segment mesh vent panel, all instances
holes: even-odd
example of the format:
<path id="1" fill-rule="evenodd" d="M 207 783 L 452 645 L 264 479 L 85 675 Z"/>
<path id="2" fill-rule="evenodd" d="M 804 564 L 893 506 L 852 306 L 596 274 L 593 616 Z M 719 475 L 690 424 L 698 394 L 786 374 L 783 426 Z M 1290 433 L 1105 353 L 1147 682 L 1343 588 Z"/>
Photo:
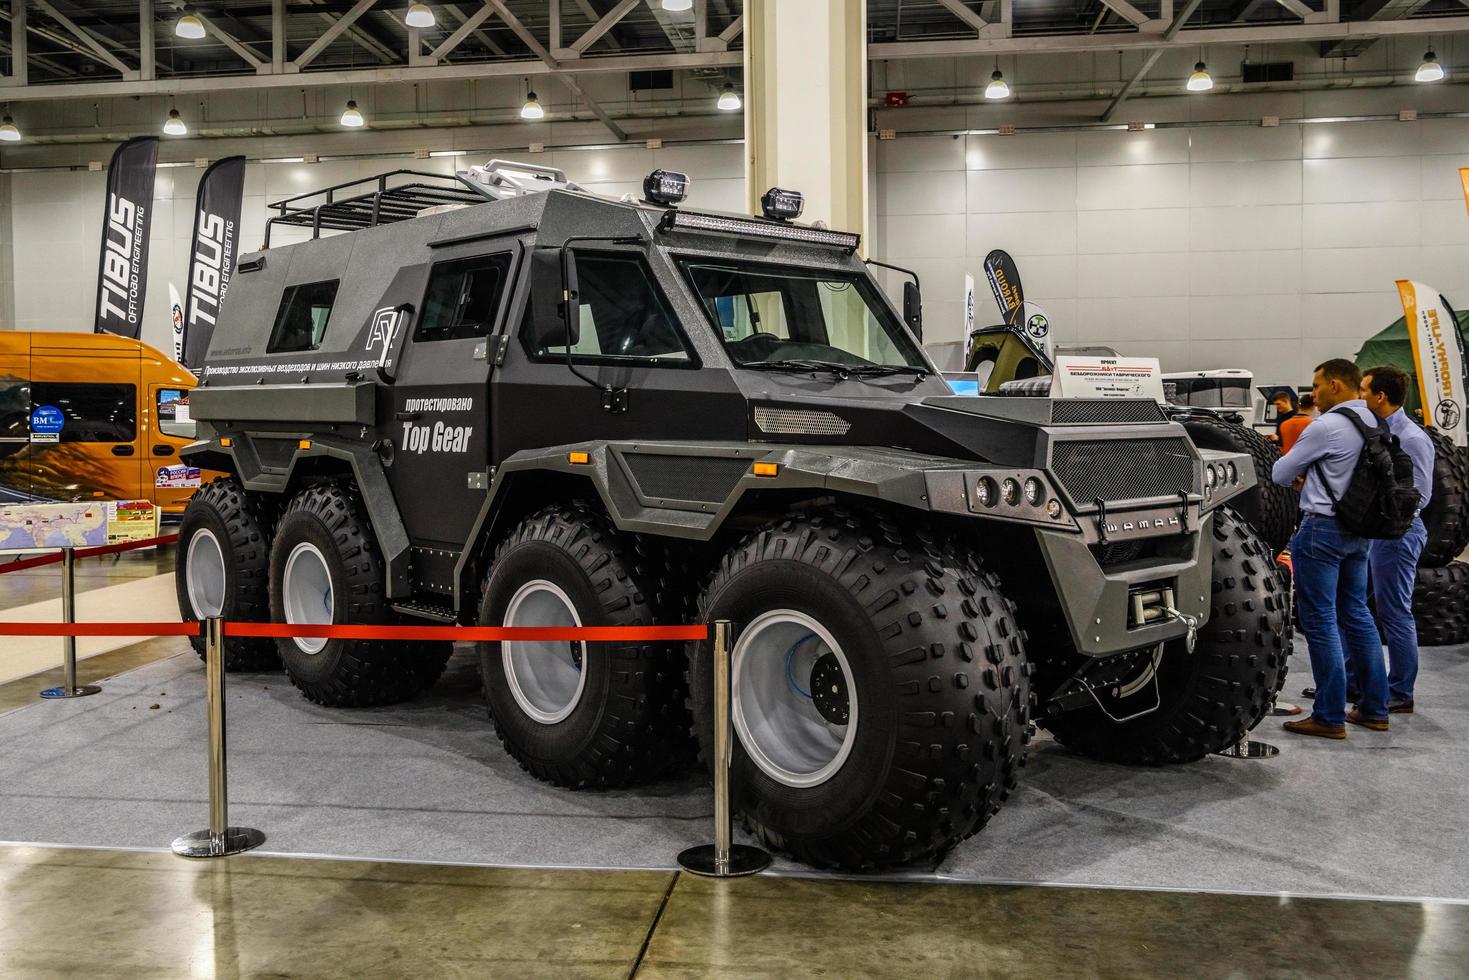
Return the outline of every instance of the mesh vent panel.
<path id="1" fill-rule="evenodd" d="M 650 454 L 626 454 L 625 459 L 642 493 L 649 497 L 704 502 L 723 502 L 736 484 L 749 470 L 751 462 L 747 459 L 710 457 L 690 457 Z"/>
<path id="2" fill-rule="evenodd" d="M 850 423 L 836 414 L 827 411 L 756 406 L 754 410 L 755 423 L 763 432 L 771 434 L 813 435 L 846 435 L 851 429 Z"/>
<path id="3" fill-rule="evenodd" d="M 1076 399 L 1054 401 L 1052 409 L 1052 422 L 1056 424 L 1115 424 L 1157 422 L 1164 418 L 1161 408 L 1153 401 L 1141 399 Z"/>
<path id="4" fill-rule="evenodd" d="M 1181 492 L 1198 492 L 1196 468 L 1197 464 L 1187 439 L 1174 437 L 1142 440 L 1083 440 L 1054 442 L 1051 451 L 1052 471 L 1078 505 L 1090 504 L 1097 498 L 1110 502 L 1176 495 Z"/>

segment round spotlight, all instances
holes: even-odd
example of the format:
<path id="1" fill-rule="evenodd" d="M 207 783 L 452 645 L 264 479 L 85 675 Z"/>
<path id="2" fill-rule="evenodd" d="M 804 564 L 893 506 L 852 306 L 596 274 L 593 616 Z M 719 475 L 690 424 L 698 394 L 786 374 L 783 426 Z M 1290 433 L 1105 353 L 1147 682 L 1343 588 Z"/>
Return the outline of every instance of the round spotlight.
<path id="1" fill-rule="evenodd" d="M 356 102 L 349 99 L 343 113 L 340 118 L 340 125 L 347 127 L 358 128 L 365 126 L 365 119 L 363 115 L 360 111 Z"/>
<path id="2" fill-rule="evenodd" d="M 192 40 L 202 39 L 207 35 L 203 22 L 195 13 L 192 5 L 185 5 L 180 16 L 175 25 L 174 32 L 177 37 Z"/>
<path id="3" fill-rule="evenodd" d="M 1053 498 L 1048 501 L 1046 508 L 1046 512 L 1051 519 L 1058 520 L 1062 518 L 1062 507 L 1058 499 Z"/>
<path id="4" fill-rule="evenodd" d="M 1001 494 L 1004 500 L 1007 504 L 1014 505 L 1018 504 L 1021 490 L 1020 485 L 1014 478 L 1006 478 L 1001 485 Z"/>
<path id="5" fill-rule="evenodd" d="M 681 12 L 690 10 L 693 5 L 693 0 L 661 0 L 661 6 L 663 10 L 671 12 Z"/>
<path id="6" fill-rule="evenodd" d="M 406 26 L 413 28 L 422 29 L 435 26 L 436 20 L 434 13 L 424 2 L 411 3 L 404 18 Z"/>
<path id="7" fill-rule="evenodd" d="M 742 100 L 736 92 L 732 83 L 726 81 L 717 100 L 717 108 L 726 111 L 735 111 L 742 108 Z"/>
<path id="8" fill-rule="evenodd" d="M 1002 100 L 1010 96 L 1010 87 L 997 68 L 991 75 L 991 79 L 986 87 L 984 95 L 987 100 Z"/>
<path id="9" fill-rule="evenodd" d="M 15 125 L 11 116 L 7 113 L 0 122 L 0 141 L 13 142 L 21 140 L 21 134 Z"/>
<path id="10" fill-rule="evenodd" d="M 1434 52 L 1430 49 L 1425 53 L 1423 61 L 1415 73 L 1415 80 L 1419 82 L 1433 82 L 1441 80 L 1445 77 L 1444 69 L 1438 61 Z"/>
<path id="11" fill-rule="evenodd" d="M 1211 90 L 1214 84 L 1211 76 L 1207 70 L 1204 61 L 1196 62 L 1194 71 L 1188 78 L 1186 87 L 1189 92 L 1205 92 Z"/>
<path id="12" fill-rule="evenodd" d="M 974 491 L 976 500 L 982 507 L 992 507 L 998 502 L 998 488 L 994 480 L 989 477 L 982 477 L 975 484 Z"/>
<path id="13" fill-rule="evenodd" d="M 1211 490 L 1218 484 L 1218 473 L 1215 467 L 1211 464 L 1205 466 L 1204 473 L 1204 480 L 1206 489 Z"/>
<path id="14" fill-rule="evenodd" d="M 162 128 L 164 133 L 171 136 L 182 136 L 187 134 L 188 130 L 186 125 L 182 119 L 179 112 L 176 108 L 171 108 L 165 121 Z"/>
<path id="15" fill-rule="evenodd" d="M 1043 487 L 1039 479 L 1032 477 L 1026 480 L 1024 484 L 1024 494 L 1026 502 L 1032 506 L 1039 506 L 1043 497 Z"/>
<path id="16" fill-rule="evenodd" d="M 525 120 L 538 120 L 544 118 L 545 114 L 545 110 L 537 99 L 536 94 L 532 91 L 527 93 L 527 98 L 520 111 L 520 117 Z"/>
<path id="17" fill-rule="evenodd" d="M 1235 463 L 1231 462 L 1226 465 L 1226 473 L 1228 481 L 1231 485 L 1237 485 L 1239 482 L 1239 472 Z"/>

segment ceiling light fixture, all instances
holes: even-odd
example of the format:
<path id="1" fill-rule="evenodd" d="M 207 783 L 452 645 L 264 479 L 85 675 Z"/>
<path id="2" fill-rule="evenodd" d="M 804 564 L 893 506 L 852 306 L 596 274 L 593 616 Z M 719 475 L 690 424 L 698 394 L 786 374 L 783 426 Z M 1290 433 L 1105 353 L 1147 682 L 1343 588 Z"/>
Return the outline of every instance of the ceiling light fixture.
<path id="1" fill-rule="evenodd" d="M 520 111 L 520 117 L 524 120 L 539 120 L 545 117 L 545 110 L 539 102 L 534 91 L 527 92 L 527 98 Z"/>
<path id="2" fill-rule="evenodd" d="M 725 82 L 716 103 L 718 109 L 726 111 L 736 111 L 742 107 L 742 101 L 731 82 Z"/>
<path id="3" fill-rule="evenodd" d="M 1195 66 L 1193 73 L 1188 78 L 1186 87 L 1187 91 L 1197 93 L 1210 91 L 1213 87 L 1214 83 L 1203 61 L 1198 61 Z"/>
<path id="4" fill-rule="evenodd" d="M 408 27 L 417 29 L 430 28 L 436 25 L 436 18 L 434 12 L 423 2 L 413 2 L 409 7 L 405 16 L 405 22 Z"/>
<path id="5" fill-rule="evenodd" d="M 14 124 L 12 117 L 7 112 L 0 123 L 0 141 L 13 142 L 20 141 L 22 137 L 20 132 Z"/>
<path id="6" fill-rule="evenodd" d="M 168 135 L 175 136 L 182 136 L 187 134 L 188 130 L 180 115 L 179 111 L 175 108 L 171 108 L 163 126 L 163 132 Z"/>
<path id="7" fill-rule="evenodd" d="M 986 87 L 984 95 L 987 100 L 1002 100 L 1008 98 L 1011 93 L 1009 85 L 1005 80 L 1000 70 L 996 68 L 993 72 L 990 80 Z"/>
<path id="8" fill-rule="evenodd" d="M 340 118 L 340 124 L 346 127 L 357 128 L 365 126 L 365 120 L 355 100 L 349 99 Z"/>
<path id="9" fill-rule="evenodd" d="M 693 5 L 693 0 L 661 0 L 661 5 L 663 10 L 671 12 L 681 12 L 690 10 Z"/>
<path id="10" fill-rule="evenodd" d="M 203 22 L 195 13 L 192 5 L 185 5 L 180 16 L 175 25 L 174 33 L 178 37 L 193 40 L 203 39 L 207 34 Z"/>
<path id="11" fill-rule="evenodd" d="M 1445 71 L 1437 59 L 1434 51 L 1430 49 L 1425 54 L 1422 62 L 1415 74 L 1415 81 L 1420 82 L 1433 82 L 1442 80 L 1445 76 Z"/>

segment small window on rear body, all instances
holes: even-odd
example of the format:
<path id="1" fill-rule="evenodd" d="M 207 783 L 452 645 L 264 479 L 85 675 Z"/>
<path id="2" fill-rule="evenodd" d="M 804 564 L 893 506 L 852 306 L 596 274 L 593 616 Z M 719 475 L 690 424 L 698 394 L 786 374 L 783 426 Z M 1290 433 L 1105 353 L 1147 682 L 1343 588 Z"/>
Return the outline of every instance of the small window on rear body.
<path id="1" fill-rule="evenodd" d="M 320 347 L 338 288 L 338 281 L 333 280 L 288 287 L 283 294 L 267 350 L 271 353 L 314 350 Z"/>

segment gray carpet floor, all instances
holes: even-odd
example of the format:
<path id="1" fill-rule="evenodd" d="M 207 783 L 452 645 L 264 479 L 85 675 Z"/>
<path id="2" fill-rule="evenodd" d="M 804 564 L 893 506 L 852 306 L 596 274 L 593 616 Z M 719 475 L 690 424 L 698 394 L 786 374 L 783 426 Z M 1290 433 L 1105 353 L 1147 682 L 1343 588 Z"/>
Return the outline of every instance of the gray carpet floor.
<path id="1" fill-rule="evenodd" d="M 987 829 L 934 866 L 909 870 L 954 879 L 1469 899 L 1469 647 L 1424 650 L 1416 716 L 1395 718 L 1390 734 L 1353 729 L 1344 744 L 1285 735 L 1270 718 L 1255 733 L 1283 750 L 1268 762 L 1213 758 L 1185 767 L 1145 770 L 1099 764 L 1075 757 L 1041 734 L 1017 792 Z M 711 793 L 692 775 L 632 791 L 572 793 L 537 783 L 503 753 L 482 710 L 472 655 L 462 650 L 434 692 L 410 704 L 377 710 L 327 710 L 303 701 L 282 675 L 232 675 L 229 696 L 231 822 L 263 829 L 268 852 L 493 864 L 668 868 L 680 849 L 710 838 Z M 202 668 L 193 654 L 184 654 L 111 678 L 99 697 L 35 704 L 0 717 L 0 840 L 155 849 L 207 823 Z M 1310 678 L 1302 649 L 1285 692 L 1294 696 Z"/>

